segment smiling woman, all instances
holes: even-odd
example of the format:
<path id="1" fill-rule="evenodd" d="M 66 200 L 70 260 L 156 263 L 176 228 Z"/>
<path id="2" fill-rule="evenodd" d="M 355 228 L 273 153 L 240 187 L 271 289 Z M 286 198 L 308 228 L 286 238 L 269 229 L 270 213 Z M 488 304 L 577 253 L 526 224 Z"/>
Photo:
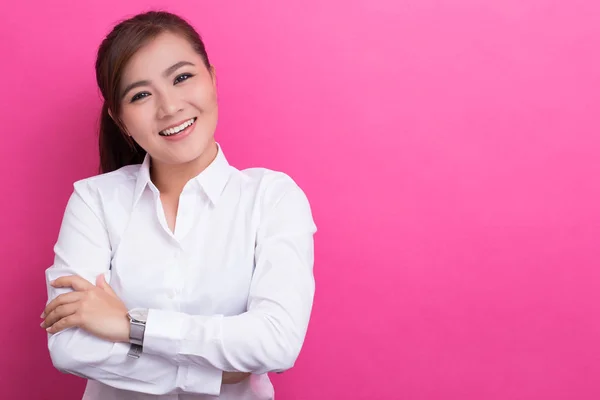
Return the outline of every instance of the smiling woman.
<path id="1" fill-rule="evenodd" d="M 213 139 L 218 114 L 215 72 L 209 61 L 205 46 L 198 33 L 186 22 L 172 14 L 154 12 L 121 23 L 109 34 L 100 47 L 96 64 L 97 82 L 105 101 L 102 113 L 100 135 L 101 172 L 109 172 L 132 163 L 140 163 L 147 152 L 152 154 L 153 163 L 178 164 L 190 162 L 201 154 L 205 156 L 197 162 L 204 164 L 215 155 Z M 193 130 L 197 133 L 187 141 L 171 140 L 171 144 L 178 142 L 179 149 L 175 150 L 163 139 L 176 133 L 175 129 L 191 121 L 190 128 L 176 135 L 181 140 Z"/>
<path id="2" fill-rule="evenodd" d="M 49 297 L 41 326 L 47 330 L 51 358 L 56 368 L 89 379 L 83 399 L 96 400 L 176 398 L 205 399 L 208 394 L 223 399 L 272 400 L 274 391 L 267 374 L 291 369 L 302 347 L 311 312 L 315 286 L 313 274 L 313 236 L 316 230 L 307 196 L 287 174 L 262 168 L 239 170 L 230 165 L 214 137 L 218 116 L 216 76 L 200 37 L 189 24 L 176 15 L 163 12 L 147 12 L 118 24 L 100 45 L 96 66 L 97 82 L 104 99 L 100 130 L 101 175 L 76 182 L 64 215 L 56 247 L 54 264 L 46 271 Z"/>

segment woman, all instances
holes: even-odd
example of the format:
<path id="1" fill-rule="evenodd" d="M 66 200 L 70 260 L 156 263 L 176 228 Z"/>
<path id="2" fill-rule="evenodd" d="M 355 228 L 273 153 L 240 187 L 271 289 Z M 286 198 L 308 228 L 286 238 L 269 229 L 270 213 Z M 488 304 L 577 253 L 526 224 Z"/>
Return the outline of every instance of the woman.
<path id="1" fill-rule="evenodd" d="M 316 230 L 308 202 L 302 190 L 285 174 L 261 168 L 238 170 L 231 166 L 214 138 L 218 112 L 215 69 L 211 66 L 201 38 L 189 24 L 177 16 L 163 12 L 147 12 L 118 24 L 100 45 L 96 65 L 97 82 L 104 99 L 100 129 L 100 153 L 102 174 L 76 182 L 65 212 L 55 250 L 55 262 L 46 272 L 49 298 L 41 326 L 48 331 L 48 346 L 53 363 L 57 369 L 89 379 L 83 399 L 206 399 L 273 399 L 273 388 L 266 373 L 283 371 L 292 367 L 304 341 L 314 296 L 313 259 L 313 236 Z"/>

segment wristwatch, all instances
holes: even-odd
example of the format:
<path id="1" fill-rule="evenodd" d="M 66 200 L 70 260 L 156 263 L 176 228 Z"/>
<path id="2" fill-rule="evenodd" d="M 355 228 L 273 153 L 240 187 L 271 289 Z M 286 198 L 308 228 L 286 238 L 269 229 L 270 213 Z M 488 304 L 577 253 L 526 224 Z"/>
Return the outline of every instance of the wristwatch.
<path id="1" fill-rule="evenodd" d="M 129 337 L 131 345 L 127 356 L 134 358 L 139 358 L 142 352 L 143 348 L 144 335 L 148 313 L 148 309 L 136 308 L 129 311 L 127 315 L 130 321 L 130 333 Z"/>

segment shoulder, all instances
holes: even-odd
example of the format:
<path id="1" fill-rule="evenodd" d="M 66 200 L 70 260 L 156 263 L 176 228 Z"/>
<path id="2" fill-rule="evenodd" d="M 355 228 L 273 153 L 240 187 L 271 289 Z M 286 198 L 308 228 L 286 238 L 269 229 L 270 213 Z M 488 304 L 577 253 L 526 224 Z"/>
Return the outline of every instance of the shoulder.
<path id="1" fill-rule="evenodd" d="M 126 166 L 114 171 L 85 178 L 77 181 L 73 183 L 74 191 L 73 195 L 80 197 L 91 206 L 98 206 L 102 203 L 103 199 L 113 199 L 117 197 L 121 197 L 121 194 L 132 195 L 140 167 L 140 164 Z"/>
<path id="2" fill-rule="evenodd" d="M 249 168 L 237 171 L 237 174 L 245 187 L 256 191 L 256 195 L 264 202 L 273 204 L 279 202 L 284 197 L 293 193 L 306 197 L 305 193 L 291 176 L 284 172 L 265 168 L 254 167 L 256 168 Z"/>
<path id="3" fill-rule="evenodd" d="M 249 168 L 237 171 L 237 173 L 243 182 L 243 186 L 249 190 L 255 191 L 255 199 L 259 208 L 262 221 L 276 219 L 282 222 L 287 221 L 295 221 L 295 223 L 306 226 L 310 230 L 316 229 L 313 219 L 310 202 L 305 192 L 291 176 L 284 172 L 263 168 Z"/>

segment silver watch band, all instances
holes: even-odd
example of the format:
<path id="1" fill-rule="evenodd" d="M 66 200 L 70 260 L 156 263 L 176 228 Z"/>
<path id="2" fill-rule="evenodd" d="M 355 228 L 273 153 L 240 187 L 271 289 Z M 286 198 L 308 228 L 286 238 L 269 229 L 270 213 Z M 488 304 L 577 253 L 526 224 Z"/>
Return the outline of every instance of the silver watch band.
<path id="1" fill-rule="evenodd" d="M 129 318 L 130 323 L 130 327 L 129 340 L 131 344 L 128 352 L 128 356 L 135 358 L 139 358 L 142 353 L 143 349 L 144 336 L 145 332 L 148 309 L 134 309 L 127 313 Z"/>
<path id="2" fill-rule="evenodd" d="M 138 359 L 142 353 L 143 346 L 131 343 L 130 348 L 127 355 L 130 357 Z"/>
<path id="3" fill-rule="evenodd" d="M 137 321 L 132 319 L 130 322 L 130 342 L 142 346 L 143 344 L 144 335 L 146 326 L 145 322 Z"/>

